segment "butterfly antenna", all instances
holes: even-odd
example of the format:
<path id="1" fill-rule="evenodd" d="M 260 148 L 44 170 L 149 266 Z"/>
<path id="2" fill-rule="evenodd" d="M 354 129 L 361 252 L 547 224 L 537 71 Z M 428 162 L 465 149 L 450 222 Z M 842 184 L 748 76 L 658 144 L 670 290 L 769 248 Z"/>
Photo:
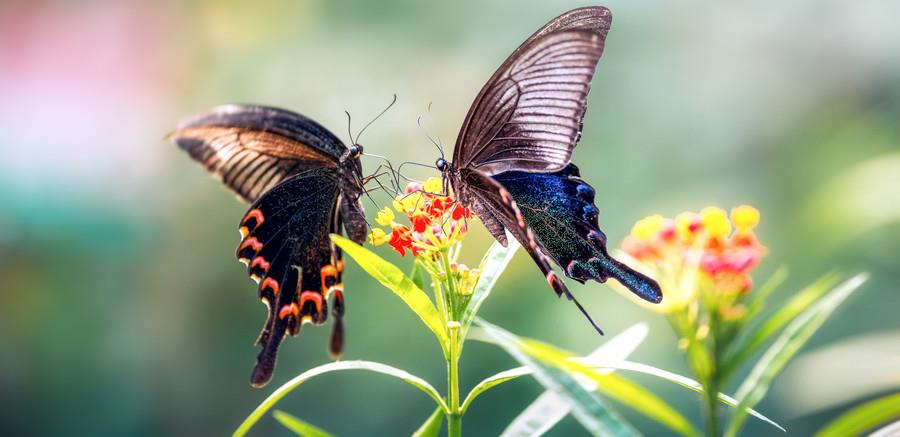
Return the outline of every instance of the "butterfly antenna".
<path id="1" fill-rule="evenodd" d="M 573 302 L 589 322 L 600 335 L 604 335 L 603 330 L 599 327 L 586 310 L 572 294 L 567 290 L 566 293 L 566 297 Z"/>
<path id="2" fill-rule="evenodd" d="M 384 164 L 379 164 L 379 169 L 386 166 L 391 176 L 391 184 L 394 189 L 394 194 L 399 194 L 400 190 L 400 180 L 399 170 L 395 170 L 390 160 L 386 157 L 381 155 L 368 153 L 364 152 L 363 155 L 380 159 L 384 161 Z"/>
<path id="3" fill-rule="evenodd" d="M 440 153 L 441 159 L 444 159 L 444 153 L 440 143 L 433 138 L 422 125 L 422 117 L 420 114 L 417 118 L 417 125 L 420 129 L 430 141 L 437 149 Z"/>
<path id="4" fill-rule="evenodd" d="M 390 104 L 385 107 L 381 112 L 365 125 L 359 132 L 356 137 L 354 144 L 358 143 L 358 141 L 364 131 L 377 120 L 383 115 L 396 103 L 397 99 L 397 95 L 393 93 L 393 98 Z"/>
<path id="5" fill-rule="evenodd" d="M 349 140 L 350 138 L 350 144 L 356 144 L 356 141 L 354 141 L 352 133 L 351 122 L 351 116 L 348 110 L 344 111 L 347 116 L 348 120 L 348 127 L 347 125 Z"/>
<path id="6" fill-rule="evenodd" d="M 397 175 L 408 182 L 414 181 L 412 179 L 402 174 L 402 168 L 406 165 L 413 165 L 431 169 L 436 169 L 435 165 L 430 165 L 416 162 L 412 161 L 404 161 L 398 166 L 397 171 Z"/>

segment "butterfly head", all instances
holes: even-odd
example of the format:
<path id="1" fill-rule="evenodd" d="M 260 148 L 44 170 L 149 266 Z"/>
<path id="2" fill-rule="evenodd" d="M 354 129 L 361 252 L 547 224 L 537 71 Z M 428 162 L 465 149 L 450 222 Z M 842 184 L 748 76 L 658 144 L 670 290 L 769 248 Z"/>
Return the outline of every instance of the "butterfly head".
<path id="1" fill-rule="evenodd" d="M 447 162 L 444 158 L 440 158 L 436 160 L 435 165 L 438 170 L 442 172 L 442 173 L 450 170 L 452 166 L 449 162 Z"/>
<path id="2" fill-rule="evenodd" d="M 349 154 L 350 158 L 357 158 L 362 155 L 364 150 L 362 145 L 358 144 L 353 144 L 349 149 Z"/>

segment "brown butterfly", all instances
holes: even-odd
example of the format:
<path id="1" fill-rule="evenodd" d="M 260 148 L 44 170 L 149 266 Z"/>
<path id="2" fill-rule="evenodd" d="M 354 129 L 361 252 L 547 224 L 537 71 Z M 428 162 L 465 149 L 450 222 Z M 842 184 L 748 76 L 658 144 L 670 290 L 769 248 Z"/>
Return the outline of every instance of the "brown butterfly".
<path id="1" fill-rule="evenodd" d="M 341 251 L 330 242 L 329 234 L 345 231 L 352 241 L 364 243 L 367 227 L 360 198 L 364 181 L 360 159 L 363 149 L 358 143 L 348 148 L 336 136 L 314 121 L 294 112 L 265 106 L 225 105 L 186 120 L 169 137 L 251 207 L 240 221 L 239 228 L 242 238 L 236 252 L 237 259 L 247 265 L 249 275 L 258 285 L 259 298 L 268 307 L 268 316 L 257 342 L 261 349 L 251 377 L 251 386 L 260 387 L 271 381 L 279 347 L 286 334 L 297 335 L 305 322 L 321 326 L 327 319 L 330 298 L 334 318 L 329 351 L 335 357 L 340 355 L 344 342 L 342 317 L 344 312 Z"/>

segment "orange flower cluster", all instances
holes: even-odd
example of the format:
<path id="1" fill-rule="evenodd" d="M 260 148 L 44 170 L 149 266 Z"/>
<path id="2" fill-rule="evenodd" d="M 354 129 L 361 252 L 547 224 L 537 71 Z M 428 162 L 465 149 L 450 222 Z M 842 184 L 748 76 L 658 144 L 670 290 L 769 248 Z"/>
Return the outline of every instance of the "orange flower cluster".
<path id="1" fill-rule="evenodd" d="M 404 257 L 408 250 L 415 256 L 437 252 L 444 250 L 461 240 L 467 231 L 467 221 L 473 217 L 472 213 L 449 196 L 438 194 L 442 189 L 442 182 L 440 178 L 430 178 L 424 183 L 411 183 L 407 186 L 404 194 L 396 197 L 392 203 L 393 211 L 386 207 L 377 213 L 376 218 L 378 225 L 389 228 L 389 232 L 380 228 L 374 228 L 369 235 L 369 241 L 374 245 L 388 244 Z M 395 222 L 395 211 L 405 216 L 409 219 L 409 226 Z"/>
<path id="2" fill-rule="evenodd" d="M 758 209 L 745 205 L 732 209 L 730 217 L 723 209 L 712 207 L 705 208 L 699 213 L 685 212 L 672 219 L 654 215 L 638 221 L 622 245 L 624 251 L 650 268 L 659 272 L 683 271 L 692 268 L 698 270 L 704 278 L 710 280 L 713 290 L 719 292 L 748 292 L 752 285 L 751 272 L 765 253 L 765 249 L 758 241 L 753 231 L 760 219 Z"/>

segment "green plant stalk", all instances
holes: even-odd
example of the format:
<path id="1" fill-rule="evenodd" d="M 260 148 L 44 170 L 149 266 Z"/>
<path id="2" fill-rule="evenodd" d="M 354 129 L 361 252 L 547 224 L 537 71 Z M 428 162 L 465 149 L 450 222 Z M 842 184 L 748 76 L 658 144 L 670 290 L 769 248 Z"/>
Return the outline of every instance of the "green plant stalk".
<path id="1" fill-rule="evenodd" d="M 712 358 L 712 365 L 708 376 L 707 387 L 703 394 L 705 401 L 705 409 L 707 417 L 707 434 L 711 437 L 715 437 L 719 435 L 719 404 L 717 396 L 721 388 L 720 373 L 719 374 L 720 350 L 719 344 L 720 332 L 720 321 L 718 317 L 718 307 L 707 308 L 709 312 L 708 317 L 709 328 L 708 341 L 709 347 Z"/>
<path id="2" fill-rule="evenodd" d="M 450 342 L 449 346 L 450 350 L 448 362 L 448 408 L 450 412 L 447 416 L 448 437 L 461 437 L 462 413 L 460 408 L 458 367 L 459 353 L 458 337 L 460 325 L 457 321 L 453 321 L 448 324 Z"/>

